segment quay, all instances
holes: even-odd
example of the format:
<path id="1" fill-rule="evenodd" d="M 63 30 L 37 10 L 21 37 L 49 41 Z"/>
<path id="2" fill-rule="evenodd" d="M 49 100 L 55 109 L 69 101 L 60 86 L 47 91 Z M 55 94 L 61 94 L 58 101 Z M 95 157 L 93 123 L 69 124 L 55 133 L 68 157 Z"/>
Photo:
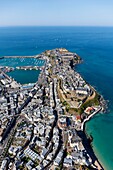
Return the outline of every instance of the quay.
<path id="1" fill-rule="evenodd" d="M 36 58 L 36 56 L 5 56 L 2 58 Z"/>
<path id="2" fill-rule="evenodd" d="M 0 69 L 0 74 L 1 74 L 6 78 L 9 80 L 9 83 L 12 79 Z"/>
<path id="3" fill-rule="evenodd" d="M 32 56 L 4 56 L 0 58 L 0 59 L 5 58 L 35 58 L 42 59 L 42 56 L 38 55 L 34 55 Z"/>
<path id="4" fill-rule="evenodd" d="M 85 127 L 85 123 L 88 121 L 102 109 L 99 105 L 99 108 L 91 114 L 85 119 L 84 120 L 82 123 L 81 128 L 82 131 L 84 131 Z"/>
<path id="5" fill-rule="evenodd" d="M 21 70 L 42 70 L 42 66 L 19 66 L 21 67 L 16 67 L 16 69 Z"/>
<path id="6" fill-rule="evenodd" d="M 0 57 L 0 59 L 4 59 L 4 57 Z"/>

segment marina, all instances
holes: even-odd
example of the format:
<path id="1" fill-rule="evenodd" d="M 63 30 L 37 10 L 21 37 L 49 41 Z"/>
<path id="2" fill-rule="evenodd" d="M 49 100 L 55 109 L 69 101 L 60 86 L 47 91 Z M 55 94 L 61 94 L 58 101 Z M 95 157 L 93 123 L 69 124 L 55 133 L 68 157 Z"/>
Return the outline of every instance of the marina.
<path id="1" fill-rule="evenodd" d="M 22 67 L 26 66 L 26 67 L 30 66 L 34 67 L 35 66 L 39 66 L 40 67 L 44 65 L 45 63 L 45 61 L 43 60 L 37 59 L 33 57 L 35 56 L 27 58 L 23 56 L 24 57 L 19 58 L 21 57 L 13 58 L 15 57 L 2 58 L 0 61 L 0 66 L 5 66 L 17 68 L 15 67 Z"/>
<path id="2" fill-rule="evenodd" d="M 38 80 L 38 76 L 39 76 L 41 70 L 42 70 L 45 63 L 45 60 L 41 59 L 39 59 L 33 58 L 36 56 L 20 56 L 22 57 L 18 56 L 6 56 L 2 58 L 1 57 L 0 64 L 0 65 L 3 71 L 7 73 L 7 75 L 11 77 L 17 81 L 18 83 L 23 84 L 34 83 Z"/>
<path id="3" fill-rule="evenodd" d="M 40 75 L 40 70 L 14 70 L 14 71 L 7 73 L 10 77 L 14 78 L 18 83 L 22 84 L 35 83 L 38 79 L 39 73 Z"/>

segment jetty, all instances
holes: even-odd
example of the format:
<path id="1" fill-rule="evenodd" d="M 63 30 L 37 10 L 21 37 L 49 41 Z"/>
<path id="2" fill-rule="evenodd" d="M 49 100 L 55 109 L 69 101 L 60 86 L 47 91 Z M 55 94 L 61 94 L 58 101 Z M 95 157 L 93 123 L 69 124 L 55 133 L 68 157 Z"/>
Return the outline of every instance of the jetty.
<path id="1" fill-rule="evenodd" d="M 40 59 L 44 58 L 40 55 L 34 55 L 32 56 L 4 56 L 0 58 L 0 59 L 3 58 L 35 58 Z"/>
<path id="2" fill-rule="evenodd" d="M 16 67 L 16 69 L 21 70 L 41 70 L 42 68 L 42 66 L 18 66 L 20 67 Z"/>
<path id="3" fill-rule="evenodd" d="M 100 106 L 96 109 L 98 110 L 96 110 L 85 119 L 84 120 L 82 123 L 81 128 L 82 131 L 84 131 L 86 121 L 87 122 L 88 121 L 95 115 L 99 112 L 101 111 L 102 107 Z"/>
<path id="4" fill-rule="evenodd" d="M 0 57 L 0 59 L 4 59 L 4 57 Z"/>
<path id="5" fill-rule="evenodd" d="M 4 58 L 36 58 L 35 54 L 34 56 L 4 56 Z"/>

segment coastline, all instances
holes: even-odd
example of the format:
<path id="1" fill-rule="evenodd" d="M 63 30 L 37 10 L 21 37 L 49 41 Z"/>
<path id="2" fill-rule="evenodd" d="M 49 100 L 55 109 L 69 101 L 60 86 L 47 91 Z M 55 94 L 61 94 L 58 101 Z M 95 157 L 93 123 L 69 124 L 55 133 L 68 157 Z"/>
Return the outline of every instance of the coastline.
<path id="1" fill-rule="evenodd" d="M 80 55 L 83 59 L 83 64 L 76 66 L 76 70 L 83 76 L 85 80 L 91 84 L 99 93 L 103 95 L 107 102 L 109 107 L 105 114 L 99 113 L 95 116 L 88 122 L 87 122 L 85 126 L 88 134 L 92 134 L 94 138 L 92 143 L 95 152 L 100 161 L 104 163 L 105 169 L 110 170 L 113 166 L 112 156 L 113 158 L 113 150 L 112 146 L 113 142 L 113 130 L 112 132 L 113 126 L 113 92 L 112 88 L 113 84 L 113 56 L 112 58 L 113 50 L 112 39 L 110 38 L 113 34 L 113 29 L 108 28 L 102 29 L 104 28 L 96 28 L 92 29 L 88 28 L 79 28 L 81 29 L 74 28 L 70 28 L 66 30 L 63 28 L 58 28 L 59 30 L 57 33 L 57 28 L 51 28 L 46 31 L 46 28 L 40 29 L 39 30 L 42 36 L 36 34 L 33 28 L 27 28 L 25 29 L 21 28 L 21 34 L 25 35 L 28 30 L 30 34 L 22 37 L 18 40 L 18 35 L 19 29 L 14 28 L 17 32 L 16 35 L 13 30 L 8 28 L 5 30 L 6 34 L 3 34 L 4 30 L 1 30 L 1 56 L 7 55 L 11 56 L 12 55 L 21 55 L 19 56 L 39 54 L 46 49 L 51 49 L 62 46 L 65 47 L 71 51 L 76 53 Z M 34 42 L 28 37 L 34 36 L 37 41 L 38 38 L 39 42 Z M 14 37 L 14 39 L 10 38 L 8 42 L 5 36 L 10 37 Z M 59 37 L 58 41 L 54 40 Z M 51 29 L 53 33 L 51 37 Z M 14 48 L 11 48 L 11 43 Z M 16 43 L 13 42 L 15 38 Z M 58 36 L 62 34 L 62 37 Z M 3 60 L 0 60 L 0 64 L 1 62 Z M 34 47 L 37 45 L 37 48 Z M 29 46 L 30 48 L 26 48 Z M 91 40 L 94 39 L 94 41 Z"/>
<path id="2" fill-rule="evenodd" d="M 103 164 L 101 163 L 94 150 L 92 145 L 92 141 L 90 141 L 90 137 L 88 136 L 86 131 L 84 129 L 82 136 L 83 136 L 83 140 L 84 146 L 86 149 L 88 153 L 91 157 L 93 161 L 93 166 L 96 166 L 93 168 L 98 168 L 98 170 L 104 170 Z"/>
<path id="3" fill-rule="evenodd" d="M 88 136 L 88 135 L 85 128 L 86 127 L 86 123 L 90 121 L 96 114 L 100 113 L 100 111 L 105 112 L 106 108 L 106 104 L 104 99 L 103 96 L 98 93 L 98 94 L 100 98 L 100 102 L 102 106 L 103 107 L 99 107 L 94 113 L 90 114 L 87 118 L 83 120 L 81 129 L 83 132 L 84 133 L 83 136 L 85 135 L 87 140 L 92 136 Z M 94 154 L 93 157 L 95 157 L 95 165 L 97 166 L 98 170 L 105 170 L 102 163 L 100 161 L 98 157 L 97 157 L 95 152 L 94 151 L 92 144 L 94 137 L 91 142 L 91 144 L 89 141 L 89 147 L 91 147 L 92 151 L 90 151 Z M 76 63 L 75 66 L 78 64 L 81 64 L 83 62 L 82 58 L 80 63 Z M 91 88 L 93 88 L 96 93 L 97 93 L 96 89 L 92 86 L 90 84 Z"/>
<path id="4" fill-rule="evenodd" d="M 98 94 L 100 97 L 100 101 L 102 108 L 101 108 L 94 113 L 92 113 L 89 117 L 84 120 L 84 124 L 82 130 L 83 128 L 83 131 L 87 138 L 88 140 L 91 136 L 92 138 L 92 135 L 88 135 L 87 131 L 86 130 L 86 125 L 89 121 L 90 123 L 90 120 L 94 117 L 96 117 L 94 116 L 100 113 L 101 115 L 101 113 L 105 113 L 108 108 L 107 103 L 108 101 L 105 100 L 103 96 L 99 93 L 97 92 L 95 88 L 91 85 L 89 84 L 91 87 L 92 88 L 93 88 L 96 93 L 98 93 Z M 98 155 L 100 154 L 96 154 L 99 152 L 97 151 L 98 152 L 95 151 L 93 146 L 92 143 L 94 139 L 93 137 L 91 142 L 90 140 L 89 143 L 89 144 L 92 149 L 93 152 L 96 158 L 97 164 L 101 170 L 105 170 L 104 163 L 100 160 Z M 77 65 L 82 63 L 83 62 L 82 58 L 80 63 L 76 63 L 75 65 L 75 69 Z M 81 75 L 80 72 L 79 74 Z M 96 146 L 95 147 L 96 149 Z"/>
<path id="5" fill-rule="evenodd" d="M 88 135 L 86 129 L 86 123 L 90 121 L 96 114 L 100 113 L 101 108 L 100 108 L 94 113 L 93 113 L 87 118 L 83 121 L 83 127 L 81 129 L 85 135 L 87 139 L 89 142 L 89 146 L 91 147 L 94 154 L 94 157 L 97 159 L 95 160 L 96 164 L 94 165 L 97 165 L 98 169 L 99 170 L 104 170 L 103 164 L 102 163 L 97 156 L 92 145 L 92 143 L 94 139 L 92 136 L 93 135 Z"/>
<path id="6" fill-rule="evenodd" d="M 92 137 L 91 133 L 90 136 L 86 130 L 86 125 L 89 121 L 90 122 L 91 119 L 85 123 L 84 132 L 88 140 L 91 136 L 92 138 L 93 139 L 89 142 L 90 146 L 91 147 L 94 154 L 98 162 L 98 163 L 102 169 L 103 170 L 106 170 L 108 168 L 105 169 L 105 165 L 99 155 L 100 151 L 99 153 L 98 150 L 97 151 L 95 144 L 93 147 L 93 143 L 92 145 L 94 139 L 96 138 Z M 93 115 L 92 119 L 94 117 Z M 99 113 L 101 114 L 100 111 Z"/>
<path id="7" fill-rule="evenodd" d="M 100 106 L 94 113 L 90 114 L 87 118 L 83 120 L 81 128 L 82 131 L 86 130 L 85 129 L 85 125 L 89 120 L 90 122 L 90 119 L 96 115 L 98 113 L 99 113 L 102 108 Z"/>
<path id="8" fill-rule="evenodd" d="M 93 161 L 93 165 L 92 163 L 91 167 L 95 165 L 95 167 L 98 167 L 98 170 L 103 170 L 103 168 L 99 161 L 98 160 L 98 159 L 95 154 L 93 150 L 93 148 L 90 144 L 90 142 L 88 142 L 89 140 L 86 135 L 85 128 L 85 123 L 90 120 L 93 116 L 99 112 L 102 108 L 100 108 L 102 107 L 98 108 L 95 112 L 91 114 L 85 119 L 84 120 L 82 123 L 83 128 L 82 126 L 81 128 L 81 132 L 82 136 L 80 134 L 81 138 L 82 140 L 83 138 L 83 143 L 85 150 L 86 148 L 87 154 L 88 152 Z M 79 64 L 80 62 L 79 61 L 76 63 L 74 64 Z M 96 92 L 95 88 L 94 91 Z M 82 78 L 82 77 L 80 74 L 81 78 Z M 91 88 L 93 88 L 92 85 Z"/>
<path id="9" fill-rule="evenodd" d="M 100 99 L 101 107 L 97 109 L 98 110 L 88 116 L 87 118 L 83 120 L 81 130 L 82 130 L 84 134 L 83 137 L 85 134 L 86 138 L 85 141 L 87 139 L 89 143 L 89 147 L 91 147 L 92 151 L 91 151 L 94 155 L 96 164 L 95 165 L 97 166 L 98 170 L 105 170 L 105 169 L 102 162 L 100 161 L 96 154 L 96 152 L 95 152 L 93 147 L 92 144 L 94 138 L 92 138 L 92 136 L 88 135 L 86 130 L 86 126 L 87 122 L 89 122 L 96 114 L 100 113 L 100 110 L 103 114 L 105 112 L 107 107 L 107 103 L 106 102 L 101 94 L 97 92 L 95 88 L 87 82 L 94 91 L 99 95 Z M 81 59 L 79 63 L 75 63 L 74 67 L 75 65 L 75 67 L 79 64 L 83 63 L 83 59 Z M 90 136 L 92 139 L 91 140 L 90 142 L 89 140 Z M 81 75 L 80 72 L 79 74 Z"/>
<path id="10" fill-rule="evenodd" d="M 87 82 L 86 82 L 99 96 L 100 100 L 99 99 L 99 103 L 101 103 L 101 107 L 98 108 L 97 111 L 96 111 L 93 113 L 89 115 L 89 117 L 84 120 L 84 124 L 82 130 L 83 134 L 84 132 L 83 137 L 85 134 L 86 138 L 85 141 L 86 139 L 89 143 L 88 145 L 90 145 L 87 147 L 90 147 L 91 155 L 93 155 L 93 158 L 91 159 L 95 159 L 95 166 L 97 166 L 98 170 L 104 170 L 104 168 L 100 161 L 96 155 L 93 149 L 92 142 L 90 144 L 89 140 L 89 137 L 85 129 L 86 123 L 92 119 L 90 118 L 93 118 L 96 114 L 100 113 L 101 110 L 104 114 L 104 112 L 106 109 L 106 102 L 101 94 L 98 93 L 94 87 Z M 76 67 L 76 65 L 83 63 L 83 59 L 77 54 L 75 55 L 77 55 L 79 60 L 74 62 L 74 67 Z M 37 58 L 39 57 L 34 56 L 31 57 L 39 59 Z M 42 55 L 40 59 L 44 60 L 44 57 L 43 59 Z M 82 77 L 80 73 L 79 73 L 81 77 Z M 73 69 L 75 72 L 74 68 Z M 40 54 L 39 55 L 40 57 Z"/>
<path id="11" fill-rule="evenodd" d="M 95 92 L 95 93 L 99 95 L 99 103 L 101 106 L 93 113 L 88 116 L 89 117 L 85 119 L 83 124 L 83 128 L 81 129 L 82 131 L 82 135 L 84 136 L 81 136 L 81 132 L 80 131 L 80 135 L 83 140 L 84 140 L 85 138 L 85 143 L 87 143 L 86 141 L 90 141 L 89 140 L 87 136 L 87 134 L 85 130 L 85 124 L 88 120 L 89 122 L 91 118 L 95 115 L 100 112 L 100 109 L 103 113 L 105 110 L 105 101 L 103 97 L 104 96 L 102 96 L 96 91 L 94 87 L 89 84 L 89 85 Z M 92 158 L 93 161 L 94 159 L 94 164 L 96 168 L 97 166 L 98 170 L 104 170 L 104 169 L 102 165 L 96 156 L 96 154 L 95 154 L 92 146 L 90 142 L 89 142 L 87 147 L 87 144 L 85 144 L 84 143 L 84 147 L 88 148 L 86 149 L 89 153 L 89 154 Z M 79 56 L 79 60 L 73 64 L 75 65 L 74 66 L 76 66 L 78 64 L 82 63 L 83 61 Z M 74 68 L 73 70 L 75 71 Z M 80 76 L 82 77 L 81 74 Z"/>

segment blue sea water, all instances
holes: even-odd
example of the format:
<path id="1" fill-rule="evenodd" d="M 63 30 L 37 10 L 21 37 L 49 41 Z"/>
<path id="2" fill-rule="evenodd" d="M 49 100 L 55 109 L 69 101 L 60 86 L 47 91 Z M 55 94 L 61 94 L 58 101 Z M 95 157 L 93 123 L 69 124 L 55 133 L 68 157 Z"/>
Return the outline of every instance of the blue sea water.
<path id="1" fill-rule="evenodd" d="M 22 66 L 43 66 L 45 62 L 44 60 L 38 60 L 35 58 L 23 58 L 25 57 L 19 58 L 12 58 L 8 57 L 10 58 L 1 58 L 0 61 L 0 66 L 7 66 L 17 68 L 15 67 Z"/>
<path id="2" fill-rule="evenodd" d="M 86 128 L 87 133 L 92 135 L 94 137 L 93 146 L 95 152 L 100 161 L 105 168 L 105 170 L 113 170 L 113 27 L 9 27 L 5 28 L 1 27 L 0 30 L 0 56 L 13 55 L 33 55 L 38 54 L 46 50 L 55 48 L 64 47 L 73 52 L 75 52 L 81 56 L 84 62 L 76 67 L 77 71 L 81 73 L 81 75 L 103 95 L 106 100 L 109 100 L 109 111 L 105 114 L 99 114 L 92 119 L 87 123 Z"/>
<path id="3" fill-rule="evenodd" d="M 16 67 L 21 66 L 43 66 L 45 62 L 44 60 L 40 60 L 35 58 L 23 58 L 25 57 L 19 58 L 12 58 L 8 57 L 10 58 L 1 58 L 0 61 L 0 66 L 7 66 L 15 68 L 15 70 L 8 73 L 8 75 L 15 79 L 17 82 L 22 84 L 35 83 L 38 79 L 40 72 L 40 70 L 16 70 Z"/>
<path id="4" fill-rule="evenodd" d="M 7 66 L 15 68 L 21 66 L 43 66 L 45 62 L 44 60 L 40 60 L 35 58 L 23 58 L 25 57 L 17 58 L 12 58 L 14 57 L 10 58 L 11 57 L 7 58 L 1 58 L 0 61 L 0 66 Z M 10 72 L 9 71 L 8 75 L 15 79 L 17 82 L 22 84 L 35 83 L 38 79 L 39 73 L 40 75 L 40 70 L 15 70 Z"/>
<path id="5" fill-rule="evenodd" d="M 25 84 L 32 83 L 36 83 L 36 82 L 38 79 L 40 72 L 40 70 L 14 70 L 14 71 L 7 73 L 10 77 L 14 78 L 18 83 Z"/>

